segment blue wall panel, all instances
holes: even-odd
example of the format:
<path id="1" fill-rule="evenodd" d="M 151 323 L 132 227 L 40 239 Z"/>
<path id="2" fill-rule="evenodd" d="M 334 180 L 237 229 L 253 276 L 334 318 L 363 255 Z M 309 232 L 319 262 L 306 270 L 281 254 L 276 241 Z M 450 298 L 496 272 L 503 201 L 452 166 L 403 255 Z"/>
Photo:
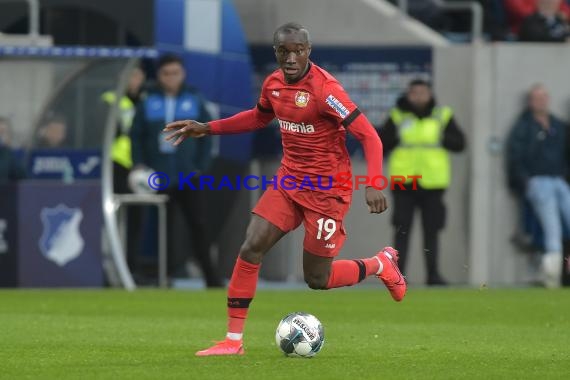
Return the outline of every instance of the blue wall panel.
<path id="1" fill-rule="evenodd" d="M 156 42 L 162 45 L 170 45 L 182 47 L 183 41 L 184 6 L 184 0 L 157 0 L 155 4 L 155 38 Z"/>
<path id="2" fill-rule="evenodd" d="M 248 47 L 238 15 L 231 1 L 227 0 L 221 0 L 221 51 L 216 53 L 207 53 L 200 51 L 185 50 L 184 44 L 185 0 L 165 0 L 156 2 L 156 47 L 163 52 L 174 52 L 179 54 L 185 59 L 185 66 L 188 72 L 188 83 L 200 89 L 209 100 L 219 105 L 222 117 L 226 117 L 255 105 L 255 100 L 252 94 L 252 70 Z M 222 136 L 220 140 L 220 156 L 243 162 L 250 160 L 252 133 L 242 135 Z"/>

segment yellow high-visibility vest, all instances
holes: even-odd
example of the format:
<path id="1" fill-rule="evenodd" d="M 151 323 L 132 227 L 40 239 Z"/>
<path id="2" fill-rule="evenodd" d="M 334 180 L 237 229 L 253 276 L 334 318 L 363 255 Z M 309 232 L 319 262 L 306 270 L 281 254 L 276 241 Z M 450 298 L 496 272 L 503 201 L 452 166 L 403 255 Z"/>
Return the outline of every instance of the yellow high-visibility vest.
<path id="1" fill-rule="evenodd" d="M 114 140 L 111 152 L 111 156 L 113 161 L 128 169 L 132 168 L 131 143 L 129 133 L 133 120 L 136 109 L 134 104 L 127 96 L 123 96 L 119 101 L 120 122 L 121 134 Z M 116 101 L 116 94 L 111 91 L 107 91 L 101 96 L 102 100 L 112 106 Z"/>
<path id="2" fill-rule="evenodd" d="M 390 175 L 398 175 L 406 177 L 413 175 L 419 175 L 423 177 L 416 182 L 424 189 L 444 189 L 450 185 L 451 173 L 449 153 L 442 145 L 443 133 L 453 115 L 452 109 L 448 107 L 435 107 L 430 117 L 420 118 L 410 112 L 404 112 L 397 108 L 393 109 L 390 116 L 397 128 L 400 142 L 391 154 L 389 165 Z M 411 183 L 412 179 L 408 179 L 405 183 Z"/>

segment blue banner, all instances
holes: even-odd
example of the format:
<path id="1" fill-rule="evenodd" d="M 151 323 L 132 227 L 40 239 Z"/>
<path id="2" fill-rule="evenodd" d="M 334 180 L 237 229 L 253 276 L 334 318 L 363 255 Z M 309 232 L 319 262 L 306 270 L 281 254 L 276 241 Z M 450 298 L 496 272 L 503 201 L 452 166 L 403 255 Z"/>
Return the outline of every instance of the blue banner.
<path id="1" fill-rule="evenodd" d="M 101 174 L 101 165 L 102 159 L 100 150 L 35 150 L 30 153 L 28 164 L 28 177 L 35 179 L 61 179 L 66 182 L 71 182 L 77 179 L 93 179 L 100 178 Z"/>
<path id="2" fill-rule="evenodd" d="M 82 57 L 113 58 L 130 58 L 134 57 L 141 58 L 156 58 L 158 54 L 157 50 L 153 48 L 136 48 L 114 47 L 73 46 L 60 46 L 52 47 L 30 46 L 0 46 L 0 56 L 23 57 L 69 57 L 73 58 Z"/>

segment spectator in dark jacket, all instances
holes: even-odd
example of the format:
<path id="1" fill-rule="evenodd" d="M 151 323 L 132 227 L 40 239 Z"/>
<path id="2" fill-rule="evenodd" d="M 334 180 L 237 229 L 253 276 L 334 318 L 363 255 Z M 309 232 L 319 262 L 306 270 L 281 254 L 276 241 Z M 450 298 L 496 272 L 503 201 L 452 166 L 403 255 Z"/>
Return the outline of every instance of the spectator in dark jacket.
<path id="1" fill-rule="evenodd" d="M 163 130 L 166 124 L 174 120 L 191 119 L 208 121 L 213 119 L 206 108 L 206 101 L 198 91 L 184 86 L 186 72 L 181 59 L 173 55 L 165 55 L 158 60 L 158 88 L 149 90 L 146 98 L 139 103 L 130 133 L 132 147 L 133 171 L 142 168 L 164 173 L 168 176 L 170 183 L 165 189 L 160 189 L 160 192 L 169 195 L 168 213 L 169 217 L 169 243 L 176 242 L 172 235 L 173 228 L 172 217 L 179 208 L 190 227 L 194 254 L 203 272 L 208 287 L 222 287 L 223 283 L 217 272 L 210 253 L 210 241 L 207 229 L 207 216 L 205 193 L 200 187 L 197 177 L 208 171 L 211 160 L 211 138 L 192 139 L 186 144 L 176 147 L 164 140 L 165 136 Z M 169 250 L 168 269 L 171 278 L 188 277 L 185 269 L 186 257 L 178 254 L 178 250 Z M 179 175 L 189 179 L 195 189 L 184 183 L 179 184 Z"/>
<path id="2" fill-rule="evenodd" d="M 567 20 L 559 11 L 561 0 L 538 0 L 537 5 L 537 11 L 531 15 L 525 18 L 521 26 L 519 36 L 519 41 L 530 42 L 567 42 L 570 38 L 570 28 Z"/>
<path id="3" fill-rule="evenodd" d="M 541 268 L 543 285 L 551 288 L 560 286 L 563 260 L 562 255 L 562 219 L 567 227 L 570 227 L 570 188 L 565 179 L 568 173 L 568 126 L 549 112 L 549 95 L 544 85 L 536 85 L 529 91 L 528 107 L 522 114 L 511 131 L 507 146 L 507 156 L 509 183 L 514 191 L 529 202 L 541 226 L 544 236 L 545 252 L 542 258 Z"/>

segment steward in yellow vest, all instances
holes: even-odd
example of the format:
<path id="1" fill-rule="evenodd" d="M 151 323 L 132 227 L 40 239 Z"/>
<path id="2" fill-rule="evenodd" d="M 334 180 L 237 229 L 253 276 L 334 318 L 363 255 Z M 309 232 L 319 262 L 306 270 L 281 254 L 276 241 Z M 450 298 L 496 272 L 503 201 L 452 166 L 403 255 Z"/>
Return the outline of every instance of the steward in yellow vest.
<path id="1" fill-rule="evenodd" d="M 104 92 L 101 96 L 101 101 L 110 108 L 118 101 L 118 108 L 117 133 L 111 149 L 111 156 L 114 166 L 114 187 L 115 193 L 126 193 L 130 192 L 127 179 L 130 171 L 133 166 L 131 148 L 131 143 L 130 132 L 136 111 L 136 107 L 141 97 L 141 89 L 145 80 L 145 75 L 141 68 L 136 67 L 131 73 L 127 86 L 126 93 L 117 100 L 117 94 L 113 91 Z"/>
<path id="2" fill-rule="evenodd" d="M 131 141 L 129 135 L 130 130 L 136 109 L 134 102 L 127 96 L 124 96 L 119 99 L 119 121 L 117 135 L 113 143 L 111 151 L 111 156 L 113 161 L 127 169 L 132 169 L 131 146 Z M 101 99 L 111 107 L 117 100 L 117 95 L 112 91 L 108 91 L 102 94 Z"/>
<path id="3" fill-rule="evenodd" d="M 449 152 L 461 152 L 465 146 L 464 134 L 456 123 L 451 107 L 437 105 L 429 83 L 423 80 L 414 80 L 409 85 L 406 93 L 397 101 L 397 105 L 390 111 L 390 116 L 380 131 L 385 154 L 390 154 L 388 167 L 390 178 L 394 176 L 422 176 L 417 181 L 417 187 L 414 191 L 412 178 L 407 180 L 403 190 L 398 185 L 391 187 L 394 198 L 393 217 L 395 247 L 399 252 L 399 264 L 401 271 L 405 273 L 406 258 L 409 238 L 415 209 L 419 208 L 422 213 L 422 222 L 424 233 L 424 248 L 427 270 L 427 285 L 445 285 L 446 281 L 439 274 L 437 261 L 438 251 L 438 233 L 445 225 L 446 210 L 443 201 L 444 190 L 449 187 L 451 180 L 451 168 Z"/>
<path id="4" fill-rule="evenodd" d="M 417 184 L 424 189 L 444 189 L 449 187 L 451 179 L 451 171 L 449 151 L 459 152 L 464 149 L 464 137 L 453 117 L 453 110 L 446 106 L 436 106 L 433 98 L 430 99 L 426 107 L 422 110 L 414 110 L 407 98 L 403 97 L 398 102 L 398 106 L 391 110 L 389 119 L 382 131 L 382 138 L 385 151 L 391 151 L 389 170 L 391 176 L 398 175 L 406 177 L 413 175 L 422 175 Z M 410 178 L 406 183 L 412 183 Z"/>

